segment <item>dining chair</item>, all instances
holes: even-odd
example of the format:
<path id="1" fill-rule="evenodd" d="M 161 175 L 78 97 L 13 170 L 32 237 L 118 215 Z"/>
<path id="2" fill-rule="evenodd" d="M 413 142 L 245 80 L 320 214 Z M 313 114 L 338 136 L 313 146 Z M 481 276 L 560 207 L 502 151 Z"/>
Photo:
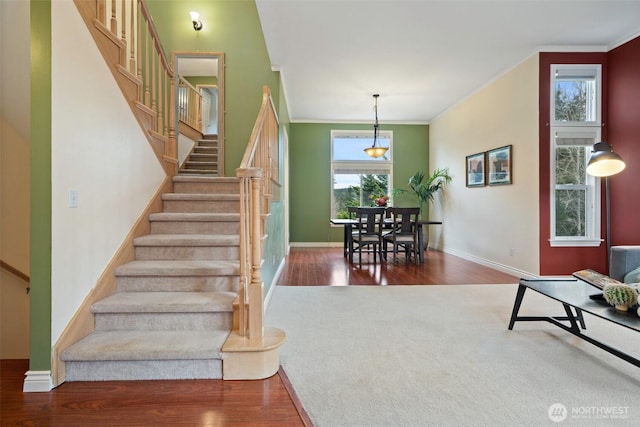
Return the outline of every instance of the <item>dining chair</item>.
<path id="1" fill-rule="evenodd" d="M 362 263 L 362 252 L 373 253 L 374 264 L 379 254 L 382 261 L 382 246 L 383 242 L 382 235 L 386 208 L 382 207 L 358 207 L 356 210 L 357 230 L 353 232 L 353 253 L 357 252 L 359 256 L 359 267 Z"/>
<path id="2" fill-rule="evenodd" d="M 391 207 L 387 209 L 391 216 L 391 231 L 387 233 L 383 236 L 385 254 L 389 253 L 386 246 L 390 243 L 393 247 L 393 262 L 397 265 L 397 255 L 400 248 L 404 249 L 407 265 L 410 261 L 412 252 L 416 265 L 420 262 L 419 254 L 418 223 L 420 211 L 420 207 L 411 207 L 405 208 L 395 207 Z"/>

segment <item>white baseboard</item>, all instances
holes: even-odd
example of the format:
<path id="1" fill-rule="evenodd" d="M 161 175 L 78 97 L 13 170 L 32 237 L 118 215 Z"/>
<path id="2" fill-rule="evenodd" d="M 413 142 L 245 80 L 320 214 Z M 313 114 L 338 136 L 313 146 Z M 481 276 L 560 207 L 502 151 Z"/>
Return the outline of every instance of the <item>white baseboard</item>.
<path id="1" fill-rule="evenodd" d="M 540 277 L 532 273 L 521 270 L 473 255 L 453 249 L 441 247 L 434 247 L 434 249 L 459 257 L 472 262 L 515 276 L 519 278 L 532 279 L 537 279 Z"/>
<path id="2" fill-rule="evenodd" d="M 25 375 L 26 375 L 23 386 L 23 392 L 50 392 L 53 388 L 53 384 L 50 370 L 44 371 L 36 371 L 28 370 Z"/>
<path id="3" fill-rule="evenodd" d="M 267 294 L 264 299 L 264 312 L 266 313 L 267 308 L 274 290 L 285 265 L 285 260 L 283 257 L 278 268 L 275 274 L 268 291 Z"/>

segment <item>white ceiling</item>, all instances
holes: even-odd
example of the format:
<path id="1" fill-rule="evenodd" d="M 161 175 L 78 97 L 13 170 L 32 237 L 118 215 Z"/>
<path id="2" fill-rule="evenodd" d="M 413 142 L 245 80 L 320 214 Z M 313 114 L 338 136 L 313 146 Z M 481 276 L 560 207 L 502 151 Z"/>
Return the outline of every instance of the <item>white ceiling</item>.
<path id="1" fill-rule="evenodd" d="M 183 76 L 199 76 L 203 77 L 208 76 L 213 76 L 217 77 L 218 71 L 218 59 L 199 56 L 200 57 L 182 57 L 182 56 L 177 59 L 178 62 L 176 71 Z"/>
<path id="2" fill-rule="evenodd" d="M 373 93 L 380 93 L 378 112 L 381 123 L 426 123 L 538 51 L 607 51 L 640 34 L 640 0 L 504 0 L 498 1 L 466 0 L 256 0 L 258 10 L 272 66 L 281 71 L 291 122 L 369 122 L 373 120 Z"/>

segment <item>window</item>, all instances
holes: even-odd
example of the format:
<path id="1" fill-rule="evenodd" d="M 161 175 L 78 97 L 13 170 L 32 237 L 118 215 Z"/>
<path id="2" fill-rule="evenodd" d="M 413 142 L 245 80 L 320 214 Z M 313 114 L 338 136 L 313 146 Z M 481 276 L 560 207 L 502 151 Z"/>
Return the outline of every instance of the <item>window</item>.
<path id="1" fill-rule="evenodd" d="M 572 246 L 583 245 L 596 245 L 600 243 L 599 234 L 600 227 L 599 208 L 599 187 L 597 178 L 586 174 L 586 166 L 590 157 L 593 144 L 599 140 L 599 127 L 591 130 L 582 130 L 578 128 L 565 128 L 554 133 L 553 138 L 553 163 L 552 171 L 554 171 L 552 209 L 554 221 L 552 223 L 552 234 L 556 246 L 567 244 Z"/>
<path id="2" fill-rule="evenodd" d="M 586 169 L 592 150 L 593 144 L 600 140 L 601 112 L 601 70 L 600 65 L 552 65 L 551 70 L 551 187 L 551 246 L 596 246 L 600 244 L 600 190 L 599 179 L 587 174 Z"/>
<path id="3" fill-rule="evenodd" d="M 600 125 L 600 65 L 594 65 L 557 65 L 552 68 L 553 75 L 552 109 L 552 120 L 554 124 L 569 124 Z"/>
<path id="4" fill-rule="evenodd" d="M 372 197 L 386 195 L 390 195 L 392 170 L 392 131 L 378 131 L 378 144 L 389 148 L 386 155 L 378 158 L 372 158 L 364 153 L 364 149 L 373 145 L 373 131 L 331 131 L 331 178 L 332 182 L 331 213 L 331 218 L 348 218 L 347 207 L 352 206 L 368 206 L 372 204 Z"/>

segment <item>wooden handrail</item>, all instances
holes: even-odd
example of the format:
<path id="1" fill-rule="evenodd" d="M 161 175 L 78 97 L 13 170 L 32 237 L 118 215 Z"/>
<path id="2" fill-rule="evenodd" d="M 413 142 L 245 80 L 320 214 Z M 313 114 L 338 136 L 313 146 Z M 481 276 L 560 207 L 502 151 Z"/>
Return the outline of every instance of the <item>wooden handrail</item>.
<path id="1" fill-rule="evenodd" d="M 26 282 L 30 282 L 30 278 L 29 276 L 18 269 L 7 263 L 1 260 L 0 261 L 0 268 L 1 268 L 7 271 L 22 280 Z"/>
<path id="2" fill-rule="evenodd" d="M 197 89 L 182 76 L 178 75 L 179 88 L 178 99 L 178 112 L 179 120 L 187 124 L 202 133 L 202 96 Z"/>
<path id="3" fill-rule="evenodd" d="M 169 174 L 174 174 L 177 170 L 177 121 L 175 117 L 175 73 L 167 58 L 151 15 L 144 0 L 74 0 L 77 7 L 83 17 L 129 102 L 133 106 L 144 106 L 141 111 L 136 111 L 136 116 L 143 126 L 152 145 L 161 144 L 159 149 L 154 148 Z"/>
<path id="4" fill-rule="evenodd" d="M 163 48 L 160 41 L 160 38 L 153 22 L 153 19 L 144 0 L 138 0 L 140 10 L 147 23 L 149 24 L 149 30 L 151 33 L 155 48 L 159 55 L 164 69 L 173 77 L 173 70 L 168 61 Z M 123 2 L 126 0 L 118 0 Z"/>
<path id="5" fill-rule="evenodd" d="M 264 86 L 262 103 L 244 155 L 240 166 L 235 172 L 240 181 L 240 282 L 238 334 L 252 341 L 260 341 L 263 336 L 263 286 L 260 269 L 262 261 L 262 244 L 266 229 L 265 225 L 270 203 L 274 195 L 273 188 L 279 187 L 278 125 L 278 118 L 274 107 L 269 88 Z"/>

